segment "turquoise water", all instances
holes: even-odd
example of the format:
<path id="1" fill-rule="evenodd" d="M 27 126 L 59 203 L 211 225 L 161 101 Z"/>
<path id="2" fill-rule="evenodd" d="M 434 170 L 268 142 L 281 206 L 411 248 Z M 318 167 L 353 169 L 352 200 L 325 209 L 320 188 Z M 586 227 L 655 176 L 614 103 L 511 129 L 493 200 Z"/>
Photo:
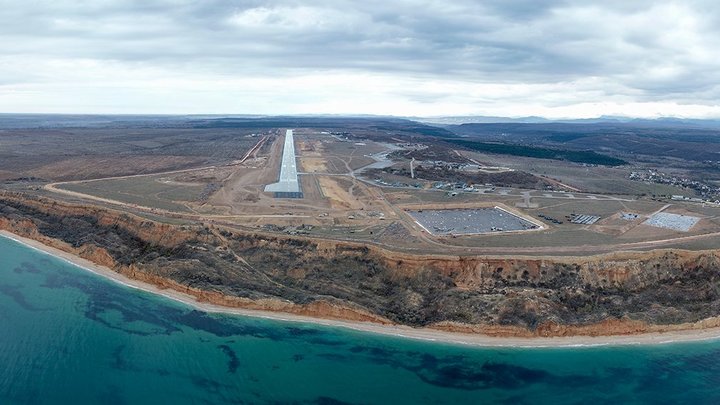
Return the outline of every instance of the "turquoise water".
<path id="1" fill-rule="evenodd" d="M 619 403 L 720 403 L 720 341 L 653 346 L 545 349 L 473 348 L 406 340 L 333 328 L 224 315 L 209 315 L 173 301 L 112 283 L 67 263 L 0 237 L 0 404 L 83 403 L 121 404 L 158 403 L 291 403 L 307 404 L 382 403 Z"/>

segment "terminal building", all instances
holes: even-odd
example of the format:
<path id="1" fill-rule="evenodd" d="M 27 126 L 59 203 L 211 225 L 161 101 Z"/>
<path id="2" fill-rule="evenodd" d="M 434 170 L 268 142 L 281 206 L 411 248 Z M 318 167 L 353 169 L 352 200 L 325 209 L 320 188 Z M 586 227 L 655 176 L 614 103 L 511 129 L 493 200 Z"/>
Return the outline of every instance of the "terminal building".
<path id="1" fill-rule="evenodd" d="M 265 187 L 265 192 L 272 192 L 275 198 L 303 198 L 303 195 L 298 178 L 295 150 L 294 145 L 293 130 L 287 130 L 285 137 L 279 177 L 278 182 L 270 184 Z"/>

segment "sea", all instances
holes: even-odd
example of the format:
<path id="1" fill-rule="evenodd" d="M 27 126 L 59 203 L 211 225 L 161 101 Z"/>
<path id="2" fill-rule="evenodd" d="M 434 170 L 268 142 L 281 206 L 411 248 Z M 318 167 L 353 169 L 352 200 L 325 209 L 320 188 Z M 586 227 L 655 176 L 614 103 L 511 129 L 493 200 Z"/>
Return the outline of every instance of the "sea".
<path id="1" fill-rule="evenodd" d="M 514 404 L 720 403 L 720 340 L 652 345 L 540 348 L 485 348 L 399 338 L 311 324 L 202 312 L 182 303 L 117 284 L 69 263 L 0 236 L 0 404 L 457 404 L 509 403 Z"/>

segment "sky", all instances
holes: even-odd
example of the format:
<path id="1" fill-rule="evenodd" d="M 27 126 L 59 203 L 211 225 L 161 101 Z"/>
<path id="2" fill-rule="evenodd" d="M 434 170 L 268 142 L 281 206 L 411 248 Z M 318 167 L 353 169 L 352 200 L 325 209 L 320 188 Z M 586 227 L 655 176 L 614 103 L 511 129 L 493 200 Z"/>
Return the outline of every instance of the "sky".
<path id="1" fill-rule="evenodd" d="M 353 1 L 113 0 L 0 0 L 0 112 L 159 114 L 363 114 L 410 116 L 454 116 L 477 115 L 514 117 L 585 118 L 602 116 L 720 118 L 720 4 L 715 0 L 682 1 L 644 0 L 565 1 L 559 0 L 375 0 Z"/>

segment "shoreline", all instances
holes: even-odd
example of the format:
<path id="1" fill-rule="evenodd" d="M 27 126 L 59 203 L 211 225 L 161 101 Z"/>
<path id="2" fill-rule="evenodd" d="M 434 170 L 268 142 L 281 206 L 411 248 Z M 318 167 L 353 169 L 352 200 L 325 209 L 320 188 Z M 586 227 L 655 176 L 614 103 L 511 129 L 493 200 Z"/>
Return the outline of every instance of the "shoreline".
<path id="1" fill-rule="evenodd" d="M 132 279 L 118 273 L 107 267 L 98 265 L 88 260 L 29 238 L 23 237 L 1 229 L 0 236 L 14 241 L 32 249 L 54 257 L 58 259 L 116 283 L 127 287 L 163 297 L 189 306 L 199 311 L 266 319 L 285 322 L 292 322 L 346 329 L 373 334 L 431 342 L 465 346 L 499 348 L 565 348 L 664 344 L 692 342 L 720 339 L 720 328 L 647 333 L 634 335 L 582 336 L 554 337 L 550 338 L 540 337 L 529 338 L 517 337 L 494 337 L 485 335 L 443 331 L 429 328 L 416 328 L 398 325 L 385 325 L 374 323 L 325 319 L 270 311 L 252 310 L 222 306 L 198 301 L 195 297 L 172 289 L 162 289 L 152 284 Z"/>

